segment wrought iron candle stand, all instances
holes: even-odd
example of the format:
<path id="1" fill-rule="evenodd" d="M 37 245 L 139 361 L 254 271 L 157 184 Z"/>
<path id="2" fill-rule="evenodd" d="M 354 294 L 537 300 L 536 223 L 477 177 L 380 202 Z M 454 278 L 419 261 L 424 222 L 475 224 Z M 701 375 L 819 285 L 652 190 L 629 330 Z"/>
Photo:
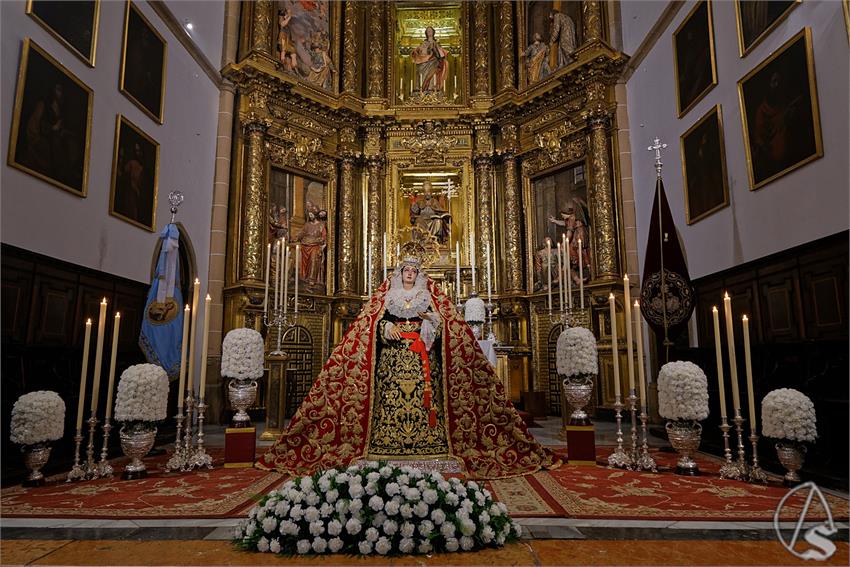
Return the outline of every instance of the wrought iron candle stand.
<path id="1" fill-rule="evenodd" d="M 85 471 L 80 463 L 80 451 L 83 438 L 82 432 L 82 428 L 77 428 L 75 438 L 74 436 L 75 446 L 75 451 L 74 464 L 71 470 L 68 474 L 66 482 L 84 480 L 86 475 Z"/>
<path id="2" fill-rule="evenodd" d="M 608 456 L 608 468 L 624 468 L 628 470 L 632 470 L 633 462 L 631 456 L 626 453 L 623 448 L 622 415 L 623 406 L 621 395 L 616 395 L 614 407 L 616 412 L 617 434 L 617 448 Z"/>
<path id="3" fill-rule="evenodd" d="M 653 472 L 657 472 L 657 464 L 653 457 L 649 454 L 648 445 L 648 426 L 648 416 L 646 412 L 646 407 L 644 402 L 640 415 L 642 434 L 642 444 L 639 457 L 636 453 L 636 456 L 634 466 L 636 470 L 647 470 Z"/>
<path id="4" fill-rule="evenodd" d="M 741 471 L 740 467 L 733 461 L 729 443 L 729 432 L 732 428 L 728 423 L 726 416 L 722 416 L 720 427 L 723 433 L 725 462 L 721 467 L 719 473 L 721 479 L 725 479 L 742 480 Z"/>
<path id="5" fill-rule="evenodd" d="M 101 459 L 97 466 L 98 476 L 101 477 L 112 477 L 114 472 L 113 468 L 108 461 L 108 448 L 109 436 L 112 426 L 108 417 L 104 421 L 102 428 L 103 434 L 103 444 L 101 452 Z"/>
<path id="6" fill-rule="evenodd" d="M 752 465 L 749 469 L 749 475 L 748 480 L 752 483 L 758 482 L 767 483 L 767 475 L 759 465 L 758 460 L 758 444 L 759 436 L 753 430 L 749 437 L 753 450 Z"/>

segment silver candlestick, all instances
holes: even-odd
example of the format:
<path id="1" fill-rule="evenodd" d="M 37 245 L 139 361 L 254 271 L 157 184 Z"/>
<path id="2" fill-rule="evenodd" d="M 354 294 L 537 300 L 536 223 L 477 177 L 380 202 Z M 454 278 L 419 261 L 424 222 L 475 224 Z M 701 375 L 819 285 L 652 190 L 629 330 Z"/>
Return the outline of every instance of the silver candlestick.
<path id="1" fill-rule="evenodd" d="M 745 448 L 743 440 L 744 436 L 743 431 L 743 426 L 744 420 L 740 413 L 740 409 L 736 409 L 734 420 L 736 430 L 738 443 L 737 447 L 738 451 L 738 457 L 736 465 L 739 468 L 742 480 L 747 478 L 749 473 L 745 455 Z"/>
<path id="2" fill-rule="evenodd" d="M 109 417 L 106 417 L 102 426 L 103 436 L 103 444 L 101 452 L 101 459 L 97 466 L 98 476 L 101 477 L 112 477 L 113 473 L 113 469 L 108 460 L 108 446 L 109 436 L 112 426 Z"/>
<path id="3" fill-rule="evenodd" d="M 182 442 L 182 437 L 183 423 L 185 419 L 182 406 L 181 406 L 178 413 L 175 417 L 177 423 L 175 444 L 174 445 L 174 452 L 165 465 L 166 470 L 173 471 L 183 470 L 186 464 L 185 449 Z"/>
<path id="4" fill-rule="evenodd" d="M 193 451 L 192 442 L 193 437 L 192 428 L 193 417 L 195 404 L 194 399 L 194 393 L 190 391 L 186 393 L 185 405 L 186 411 L 184 437 L 184 448 L 185 466 L 182 470 L 186 471 L 192 468 L 188 466 L 190 457 Z"/>
<path id="5" fill-rule="evenodd" d="M 490 299 L 488 299 L 488 303 L 486 304 L 487 314 L 487 319 L 488 331 L 487 340 L 491 341 L 495 343 L 496 342 L 496 338 L 493 327 L 493 317 L 494 305 Z"/>
<path id="6" fill-rule="evenodd" d="M 647 470 L 653 472 L 657 472 L 657 464 L 653 457 L 649 454 L 648 447 L 648 425 L 648 416 L 646 412 L 646 407 L 644 406 L 640 414 L 641 427 L 642 431 L 642 445 L 640 454 L 635 461 L 635 469 L 640 470 Z"/>
<path id="7" fill-rule="evenodd" d="M 760 468 L 758 461 L 758 450 L 757 446 L 759 438 L 755 431 L 751 431 L 749 438 L 753 448 L 752 466 L 749 469 L 749 483 L 758 482 L 767 483 L 767 474 Z"/>
<path id="8" fill-rule="evenodd" d="M 75 453 L 74 464 L 71 470 L 68 474 L 66 482 L 76 481 L 85 479 L 86 473 L 80 463 L 80 452 L 82 440 L 83 440 L 82 429 L 78 428 L 74 437 L 75 445 Z"/>
<path id="9" fill-rule="evenodd" d="M 205 411 L 207 406 L 204 402 L 204 398 L 200 397 L 198 407 L 198 434 L 197 447 L 187 459 L 187 469 L 190 470 L 196 467 L 198 468 L 205 467 L 212 469 L 212 457 L 206 453 L 204 445 L 204 429 Z"/>
<path id="10" fill-rule="evenodd" d="M 617 429 L 617 446 L 614 452 L 611 453 L 608 458 L 608 467 L 612 468 L 616 467 L 631 470 L 632 464 L 632 460 L 630 456 L 626 454 L 623 448 L 622 415 L 623 406 L 621 396 L 618 394 L 615 399 L 615 405 Z"/>
<path id="11" fill-rule="evenodd" d="M 98 421 L 93 410 L 90 417 L 87 421 L 89 425 L 89 431 L 86 454 L 87 456 L 85 471 L 85 479 L 93 479 L 98 477 L 97 467 L 94 458 L 94 438 L 96 426 Z"/>
<path id="12" fill-rule="evenodd" d="M 629 454 L 632 460 L 632 465 L 634 466 L 640 458 L 640 451 L 638 447 L 637 420 L 638 411 L 637 410 L 637 397 L 635 389 L 633 387 L 630 391 L 629 399 L 630 409 L 629 407 L 632 425 L 631 432 L 631 450 Z"/>
<path id="13" fill-rule="evenodd" d="M 725 462 L 721 467 L 719 473 L 721 479 L 725 479 L 742 480 L 740 467 L 732 461 L 732 455 L 729 444 L 729 432 L 732 427 L 728 424 L 726 416 L 722 416 L 720 427 L 723 433 Z"/>

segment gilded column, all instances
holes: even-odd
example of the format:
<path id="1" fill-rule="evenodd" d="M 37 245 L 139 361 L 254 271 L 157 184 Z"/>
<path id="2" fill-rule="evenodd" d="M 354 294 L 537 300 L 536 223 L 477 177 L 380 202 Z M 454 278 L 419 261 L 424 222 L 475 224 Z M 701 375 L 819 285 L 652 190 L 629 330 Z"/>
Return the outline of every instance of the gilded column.
<path id="1" fill-rule="evenodd" d="M 273 8 L 274 3 L 270 0 L 257 0 L 253 6 L 252 39 L 252 50 L 265 54 L 272 58 L 271 41 L 271 36 Z"/>
<path id="2" fill-rule="evenodd" d="M 596 41 L 601 41 L 603 37 L 602 21 L 601 12 L 602 8 L 598 0 L 584 0 L 582 3 L 582 8 L 584 35 L 584 42 L 588 43 Z"/>
<path id="3" fill-rule="evenodd" d="M 609 138 L 607 132 L 611 110 L 606 101 L 607 86 L 600 82 L 588 84 L 586 91 L 589 110 L 584 113 L 590 129 L 590 169 L 592 182 L 590 186 L 591 193 L 589 197 L 592 204 L 594 224 L 593 229 L 593 238 L 595 242 L 595 279 L 610 280 L 618 279 L 620 274 L 617 249 L 615 204 L 611 174 L 611 166 L 609 154 Z"/>
<path id="4" fill-rule="evenodd" d="M 500 53 L 501 73 L 500 90 L 506 90 L 514 87 L 515 65 L 515 54 L 513 30 L 513 0 L 502 0 L 500 4 L 500 30 L 499 34 L 500 44 Z"/>
<path id="5" fill-rule="evenodd" d="M 369 81 L 368 94 L 370 98 L 382 98 L 384 94 L 384 49 L 386 38 L 386 33 L 384 27 L 385 2 L 379 0 L 371 2 L 369 16 Z"/>
<path id="6" fill-rule="evenodd" d="M 477 215 L 479 222 L 478 231 L 478 249 L 476 253 L 476 262 L 480 267 L 486 260 L 486 248 L 492 242 L 493 226 L 493 212 L 491 182 L 492 168 L 493 141 L 490 131 L 490 123 L 480 122 L 474 125 L 475 144 L 474 153 L 474 159 L 476 190 L 476 198 L 478 206 Z M 479 280 L 479 289 L 486 289 L 486 283 L 482 276 Z M 490 254 L 492 263 L 495 253 L 491 246 Z M 480 271 L 484 274 L 485 270 Z"/>
<path id="7" fill-rule="evenodd" d="M 264 276 L 262 269 L 264 240 L 263 235 L 266 206 L 265 161 L 264 151 L 265 135 L 268 125 L 263 119 L 256 119 L 243 124 L 247 136 L 244 186 L 243 195 L 243 208 L 241 232 L 239 281 L 262 281 Z"/>
<path id="8" fill-rule="evenodd" d="M 474 95 L 489 95 L 489 49 L 488 26 L 488 16 L 489 2 L 486 0 L 477 0 L 474 7 Z"/>
<path id="9" fill-rule="evenodd" d="M 355 259 L 356 255 L 355 246 L 355 185 L 354 181 L 355 167 L 355 153 L 345 150 L 342 155 L 340 166 L 340 199 L 339 222 L 339 255 L 338 262 L 339 286 L 336 295 L 352 294 L 356 292 L 355 277 Z M 347 127 L 341 130 L 340 141 L 349 140 L 353 141 L 356 135 L 354 128 Z"/>
<path id="10" fill-rule="evenodd" d="M 517 173 L 516 142 L 517 126 L 509 125 L 502 128 L 502 133 L 505 144 L 503 156 L 505 173 L 504 189 L 505 253 L 503 271 L 506 275 L 506 281 L 507 291 L 512 292 L 522 291 L 524 287 L 522 269 L 523 265 L 520 220 L 522 214 L 519 182 Z"/>
<path id="11" fill-rule="evenodd" d="M 371 278 L 373 291 L 380 284 L 382 273 L 382 249 L 381 216 L 383 186 L 384 158 L 381 146 L 381 138 L 382 134 L 380 125 L 367 127 L 365 147 L 364 148 L 367 160 L 368 183 L 367 190 L 368 213 L 367 220 L 367 242 L 371 251 L 371 261 L 372 269 Z"/>
<path id="12" fill-rule="evenodd" d="M 359 95 L 357 45 L 358 2 L 351 0 L 345 2 L 344 9 L 345 13 L 343 37 L 343 91 Z"/>

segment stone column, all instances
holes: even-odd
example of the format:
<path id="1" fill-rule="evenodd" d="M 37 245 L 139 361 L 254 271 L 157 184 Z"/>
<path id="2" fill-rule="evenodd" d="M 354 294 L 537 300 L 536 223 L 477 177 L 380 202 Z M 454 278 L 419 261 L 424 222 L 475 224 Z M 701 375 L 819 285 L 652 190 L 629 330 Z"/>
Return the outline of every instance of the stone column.
<path id="1" fill-rule="evenodd" d="M 476 95 L 489 95 L 489 33 L 488 18 L 489 2 L 485 0 L 476 0 L 474 8 L 474 88 L 473 93 Z"/>
<path id="2" fill-rule="evenodd" d="M 506 90 L 514 88 L 515 80 L 515 56 L 513 16 L 513 0 L 501 0 L 499 8 L 499 22 L 500 26 L 499 37 L 500 45 L 499 49 L 500 53 L 500 90 Z"/>
<path id="3" fill-rule="evenodd" d="M 590 129 L 590 142 L 589 149 L 591 178 L 589 200 L 592 207 L 594 224 L 592 232 L 596 257 L 594 279 L 599 280 L 618 280 L 620 276 L 616 232 L 616 200 L 614 199 L 609 152 L 610 139 L 607 132 L 610 121 L 610 109 L 607 100 L 607 86 L 599 81 L 586 86 L 588 110 L 583 114 Z"/>
<path id="4" fill-rule="evenodd" d="M 270 0 L 256 0 L 253 5 L 253 10 L 252 33 L 251 37 L 252 43 L 252 51 L 259 52 L 269 57 L 273 57 L 271 46 L 273 8 L 275 4 Z"/>
<path id="5" fill-rule="evenodd" d="M 265 133 L 269 124 L 260 118 L 242 124 L 247 136 L 245 152 L 245 174 L 243 184 L 242 219 L 238 274 L 240 283 L 259 283 L 264 279 L 263 258 L 265 219 L 267 208 L 267 199 L 265 177 Z"/>
<path id="6" fill-rule="evenodd" d="M 339 273 L 337 296 L 356 293 L 355 262 L 356 253 L 355 248 L 355 188 L 354 184 L 355 158 L 352 153 L 344 153 L 340 165 L 340 191 L 338 275 Z"/>
<path id="7" fill-rule="evenodd" d="M 371 2 L 369 10 L 369 73 L 368 94 L 369 98 L 384 98 L 384 67 L 386 32 L 384 25 L 385 2 L 378 0 Z"/>
<path id="8" fill-rule="evenodd" d="M 357 26 L 359 17 L 358 2 L 351 0 L 345 2 L 344 8 L 345 16 L 344 20 L 343 43 L 343 92 L 359 95 L 359 83 L 357 43 Z"/>
<path id="9" fill-rule="evenodd" d="M 502 128 L 503 140 L 505 144 L 503 156 L 503 161 L 505 173 L 504 192 L 504 204 L 505 250 L 503 271 L 506 275 L 506 287 L 508 292 L 519 292 L 524 289 L 521 226 L 521 218 L 522 212 L 519 181 L 517 173 L 516 142 L 516 136 L 517 126 L 509 125 Z"/>
<path id="10" fill-rule="evenodd" d="M 598 0 L 584 0 L 582 3 L 583 29 L 584 33 L 584 43 L 588 43 L 603 40 L 602 17 L 601 12 L 602 8 Z"/>

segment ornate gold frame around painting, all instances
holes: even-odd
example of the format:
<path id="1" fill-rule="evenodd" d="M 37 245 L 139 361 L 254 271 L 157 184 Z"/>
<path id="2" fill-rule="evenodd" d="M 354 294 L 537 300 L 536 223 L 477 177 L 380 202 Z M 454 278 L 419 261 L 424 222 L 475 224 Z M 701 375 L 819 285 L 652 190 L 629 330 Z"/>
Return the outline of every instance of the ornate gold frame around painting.
<path id="1" fill-rule="evenodd" d="M 158 31 L 138 8 L 134 6 L 132 0 L 127 0 L 123 22 L 123 30 L 119 82 L 119 91 L 123 94 L 147 115 L 159 124 L 163 124 L 164 120 L 164 110 L 167 75 L 168 51 L 168 46 L 166 41 Z M 135 11 L 142 21 L 162 43 L 163 47 L 163 57 L 161 73 L 161 81 L 160 106 L 158 114 L 154 114 L 151 110 L 147 108 L 132 94 L 125 87 L 125 79 L 128 33 L 129 17 L 131 9 Z"/>
<path id="2" fill-rule="evenodd" d="M 52 35 L 91 68 L 95 66 L 97 42 L 101 0 L 92 0 L 95 6 L 94 9 L 92 25 L 92 36 L 90 48 L 91 52 L 91 56 L 87 57 L 76 49 L 73 45 L 36 14 L 33 9 L 33 0 L 27 0 L 26 9 L 26 13 L 36 21 Z"/>
<path id="3" fill-rule="evenodd" d="M 93 91 L 78 78 L 30 38 L 24 40 L 18 76 L 7 159 L 9 165 L 77 196 L 85 198 L 87 194 L 92 122 L 93 100 Z M 88 93 L 87 115 L 85 120 L 86 128 L 86 139 L 83 154 L 83 171 L 80 191 L 16 161 L 15 159 L 21 116 L 30 51 L 32 49 L 37 52 L 72 81 Z"/>
<path id="4" fill-rule="evenodd" d="M 772 22 L 748 45 L 743 44 L 745 40 L 743 36 L 744 31 L 741 13 L 741 4 L 740 0 L 735 0 L 735 9 L 737 32 L 739 51 L 739 55 L 742 59 L 747 55 L 777 27 L 790 13 L 795 8 L 803 1 L 801 0 L 795 0 L 787 7 L 785 11 L 781 14 Z M 846 3 L 847 0 L 841 0 Z"/>
<path id="5" fill-rule="evenodd" d="M 110 186 L 109 214 L 124 221 L 151 232 L 155 232 L 156 226 L 156 212 L 158 193 L 158 182 L 160 159 L 160 144 L 144 132 L 123 115 L 119 114 L 116 117 L 116 122 Z M 121 214 L 114 210 L 117 176 L 117 167 L 119 154 L 121 123 L 126 125 L 155 147 L 155 158 L 152 202 L 151 225 L 146 225 L 136 220 Z"/>
<path id="6" fill-rule="evenodd" d="M 680 154 L 681 158 L 685 207 L 686 223 L 689 225 L 693 224 L 728 206 L 729 204 L 729 194 L 723 123 L 722 116 L 722 110 L 719 104 L 713 107 L 683 134 L 680 137 Z M 685 139 L 694 131 L 716 114 L 718 122 L 721 166 L 722 172 L 722 188 L 724 197 L 723 202 L 708 210 L 692 218 L 690 215 L 689 196 L 689 188 L 685 150 Z"/>
<path id="7" fill-rule="evenodd" d="M 823 146 L 817 89 L 815 74 L 811 29 L 808 27 L 804 27 L 777 49 L 768 57 L 738 81 L 737 85 L 747 163 L 747 169 L 750 191 L 754 191 L 795 170 L 823 156 Z M 769 64 L 779 57 L 801 37 L 805 38 L 806 59 L 808 84 L 811 101 L 811 109 L 815 142 L 815 153 L 755 184 L 746 109 L 743 89 L 746 82 Z"/>
<path id="8" fill-rule="evenodd" d="M 712 9 L 711 0 L 699 0 L 693 8 L 683 20 L 672 35 L 673 53 L 674 81 L 678 114 L 678 118 L 682 118 L 685 115 L 695 106 L 718 84 L 716 62 Z M 709 52 L 711 65 L 712 79 L 711 83 L 691 101 L 684 108 L 680 108 L 681 98 L 679 88 L 679 75 L 677 51 L 677 37 L 681 30 L 687 25 L 704 2 L 706 6 L 709 40 Z"/>

